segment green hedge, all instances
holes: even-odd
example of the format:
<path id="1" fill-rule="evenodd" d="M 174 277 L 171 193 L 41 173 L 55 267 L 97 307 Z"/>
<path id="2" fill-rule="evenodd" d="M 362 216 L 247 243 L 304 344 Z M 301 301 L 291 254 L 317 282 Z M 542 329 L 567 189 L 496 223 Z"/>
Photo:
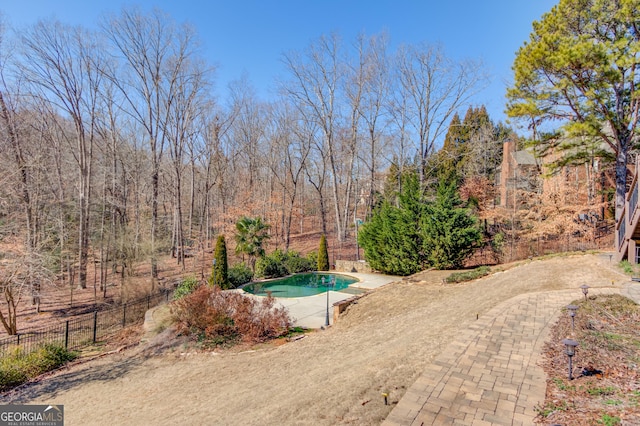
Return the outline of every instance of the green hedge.
<path id="1" fill-rule="evenodd" d="M 0 358 L 0 391 L 5 391 L 21 384 L 39 375 L 57 368 L 78 357 L 78 353 L 70 351 L 59 345 L 48 344 L 43 346 L 35 351 L 25 354 L 21 349 L 17 348 Z"/>
<path id="2" fill-rule="evenodd" d="M 231 288 L 237 288 L 251 281 L 253 277 L 253 273 L 247 265 L 243 263 L 239 263 L 229 268 L 228 273 L 228 280 Z"/>
<path id="3" fill-rule="evenodd" d="M 284 252 L 278 249 L 272 253 L 260 259 L 256 262 L 256 276 L 267 278 L 275 278 L 302 272 L 314 271 L 316 267 L 312 259 L 301 257 L 296 251 L 290 251 Z"/>
<path id="4" fill-rule="evenodd" d="M 446 283 L 457 283 L 461 282 L 470 281 L 488 275 L 491 271 L 488 266 L 482 266 L 472 270 L 463 272 L 453 273 L 446 278 Z"/>
<path id="5" fill-rule="evenodd" d="M 185 277 L 175 290 L 173 297 L 175 301 L 191 293 L 196 290 L 199 285 L 198 280 L 194 276 Z"/>

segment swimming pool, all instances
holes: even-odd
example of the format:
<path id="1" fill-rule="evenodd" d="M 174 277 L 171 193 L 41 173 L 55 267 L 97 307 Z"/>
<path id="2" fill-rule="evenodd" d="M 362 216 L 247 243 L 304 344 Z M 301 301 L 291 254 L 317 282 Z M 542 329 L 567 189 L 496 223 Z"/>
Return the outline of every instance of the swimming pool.
<path id="1" fill-rule="evenodd" d="M 315 295 L 323 293 L 328 289 L 334 291 L 338 291 L 346 289 L 349 285 L 359 281 L 357 278 L 344 275 L 328 273 L 300 273 L 288 277 L 262 282 L 257 282 L 246 285 L 242 289 L 249 293 L 260 296 L 266 296 L 269 292 L 275 297 L 291 298 L 296 297 L 303 297 Z M 330 281 L 335 278 L 335 285 L 329 285 Z M 322 280 L 324 277 L 324 286 Z"/>

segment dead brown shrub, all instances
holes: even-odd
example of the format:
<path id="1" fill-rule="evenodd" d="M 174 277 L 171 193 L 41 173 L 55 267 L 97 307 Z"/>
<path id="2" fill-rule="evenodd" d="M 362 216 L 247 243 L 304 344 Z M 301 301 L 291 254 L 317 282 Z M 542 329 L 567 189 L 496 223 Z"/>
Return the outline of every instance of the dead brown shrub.
<path id="1" fill-rule="evenodd" d="M 203 343 L 216 345 L 242 341 L 250 343 L 259 343 L 286 334 L 291 326 L 291 320 L 286 309 L 274 307 L 275 301 L 274 297 L 268 297 L 258 300 L 235 292 L 223 291 L 218 287 L 211 287 L 203 285 L 191 294 L 173 302 L 171 307 L 171 311 L 179 333 L 193 336 Z"/>

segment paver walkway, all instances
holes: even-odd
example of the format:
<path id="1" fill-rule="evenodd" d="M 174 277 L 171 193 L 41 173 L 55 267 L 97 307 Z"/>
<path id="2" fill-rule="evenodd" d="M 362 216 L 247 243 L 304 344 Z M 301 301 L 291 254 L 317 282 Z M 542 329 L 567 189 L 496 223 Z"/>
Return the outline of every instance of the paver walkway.
<path id="1" fill-rule="evenodd" d="M 515 297 L 493 308 L 460 335 L 442 352 L 409 389 L 389 415 L 382 425 L 532 425 L 536 415 L 535 407 L 545 402 L 546 376 L 539 364 L 543 344 L 546 340 L 550 329 L 566 305 L 583 296 L 579 289 L 562 291 L 526 294 Z M 590 290 L 589 294 L 615 294 L 621 290 L 603 288 Z M 640 287 L 630 289 L 640 297 Z"/>

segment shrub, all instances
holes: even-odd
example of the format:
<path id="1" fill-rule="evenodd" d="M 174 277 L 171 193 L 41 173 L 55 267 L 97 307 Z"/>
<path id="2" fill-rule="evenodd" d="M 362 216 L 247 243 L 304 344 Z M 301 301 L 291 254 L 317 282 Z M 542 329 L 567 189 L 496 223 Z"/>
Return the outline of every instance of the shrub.
<path id="1" fill-rule="evenodd" d="M 288 270 L 286 269 L 285 262 L 286 258 L 284 253 L 277 248 L 274 252 L 257 260 L 255 268 L 257 277 L 274 278 L 288 275 Z"/>
<path id="2" fill-rule="evenodd" d="M 243 263 L 239 263 L 229 268 L 228 273 L 228 280 L 231 288 L 237 288 L 251 281 L 253 277 L 253 274 L 251 270 L 247 265 Z"/>
<path id="3" fill-rule="evenodd" d="M 506 237 L 504 233 L 503 232 L 499 232 L 493 236 L 493 238 L 490 243 L 491 247 L 495 253 L 501 254 L 503 253 L 503 249 L 506 241 Z"/>
<path id="4" fill-rule="evenodd" d="M 319 249 L 317 257 L 317 271 L 329 271 L 329 259 L 327 245 L 326 236 L 323 234 L 321 237 L 319 245 Z"/>
<path id="5" fill-rule="evenodd" d="M 315 270 L 316 263 L 313 262 L 308 258 L 301 257 L 298 252 L 292 251 L 288 251 L 285 255 L 285 267 L 289 275 L 290 274 L 313 271 Z"/>
<path id="6" fill-rule="evenodd" d="M 226 246 L 224 235 L 219 235 L 216 244 L 214 255 L 215 262 L 212 268 L 212 274 L 209 279 L 209 285 L 218 285 L 223 289 L 227 289 L 231 286 L 228 280 L 228 266 Z"/>
<path id="7" fill-rule="evenodd" d="M 470 214 L 470 210 L 463 207 L 455 183 L 441 180 L 438 186 L 435 201 L 426 205 L 421 218 L 422 222 L 421 236 L 423 240 L 423 249 L 430 265 L 438 269 L 447 269 L 460 267 L 466 259 L 481 242 L 482 235 L 477 225 L 477 219 Z"/>
<path id="8" fill-rule="evenodd" d="M 70 351 L 59 345 L 51 344 L 47 344 L 34 351 L 27 354 L 18 348 L 1 358 L 0 359 L 0 391 L 5 391 L 41 374 L 59 367 L 70 361 L 74 360 L 78 353 Z"/>
<path id="9" fill-rule="evenodd" d="M 173 302 L 171 311 L 180 333 L 193 336 L 199 341 L 207 345 L 229 344 L 240 340 L 252 343 L 262 342 L 286 334 L 291 326 L 291 320 L 285 308 L 274 308 L 275 299 L 271 297 L 262 298 L 258 300 L 238 293 L 222 291 L 219 287 L 200 286 L 195 292 L 179 300 Z"/>
<path id="10" fill-rule="evenodd" d="M 488 275 L 491 271 L 488 266 L 482 266 L 472 270 L 463 272 L 453 273 L 446 278 L 446 282 L 451 283 L 457 283 L 462 282 L 469 281 Z"/>
<path id="11" fill-rule="evenodd" d="M 619 263 L 620 268 L 622 269 L 624 273 L 629 275 L 633 275 L 634 271 L 633 265 L 627 260 L 624 260 Z"/>
<path id="12" fill-rule="evenodd" d="M 185 296 L 192 293 L 199 285 L 198 280 L 193 276 L 187 277 L 179 284 L 174 293 L 174 300 L 180 299 Z"/>
<path id="13" fill-rule="evenodd" d="M 27 368 L 25 368 L 24 355 L 21 355 L 21 352 L 18 351 L 0 360 L 0 391 L 5 391 L 26 382 L 29 378 L 27 372 Z"/>
<path id="14" fill-rule="evenodd" d="M 292 251 L 284 252 L 278 249 L 272 253 L 260 259 L 256 263 L 256 275 L 260 277 L 269 278 L 275 278 L 301 272 L 313 271 L 316 265 L 308 259 L 301 257 L 298 252 Z"/>
<path id="15" fill-rule="evenodd" d="M 477 220 L 461 201 L 456 186 L 456 180 L 440 179 L 434 201 L 426 197 L 416 172 L 412 172 L 402 177 L 402 188 L 400 193 L 394 192 L 373 210 L 372 214 L 359 230 L 358 243 L 364 250 L 366 259 L 372 268 L 388 274 L 406 276 L 430 267 L 441 269 L 458 268 L 480 243 L 482 235 L 477 225 Z"/>
<path id="16" fill-rule="evenodd" d="M 309 253 L 308 253 L 306 257 L 306 258 L 310 263 L 313 267 L 314 265 L 316 269 L 317 268 L 318 260 L 318 253 L 317 251 L 313 251 Z"/>
<path id="17" fill-rule="evenodd" d="M 40 350 L 31 353 L 39 363 L 40 368 L 42 372 L 51 370 L 60 366 L 77 358 L 78 354 L 75 352 L 69 351 L 60 345 L 50 344 L 45 344 Z"/>

